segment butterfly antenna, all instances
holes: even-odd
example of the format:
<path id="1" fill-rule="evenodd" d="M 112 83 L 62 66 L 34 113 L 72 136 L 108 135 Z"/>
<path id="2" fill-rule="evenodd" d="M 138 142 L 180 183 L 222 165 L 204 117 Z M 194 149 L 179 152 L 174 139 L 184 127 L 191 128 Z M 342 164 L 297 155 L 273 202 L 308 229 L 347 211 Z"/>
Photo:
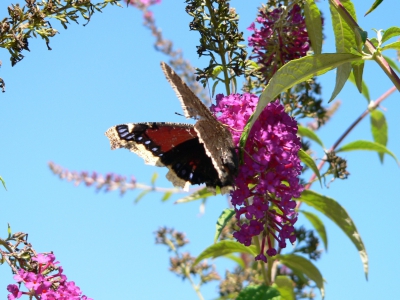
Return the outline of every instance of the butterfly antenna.
<path id="1" fill-rule="evenodd" d="M 176 112 L 175 113 L 175 114 L 183 117 L 187 117 L 186 116 L 180 113 Z M 198 120 L 194 117 L 190 117 L 191 119 L 196 120 Z"/>

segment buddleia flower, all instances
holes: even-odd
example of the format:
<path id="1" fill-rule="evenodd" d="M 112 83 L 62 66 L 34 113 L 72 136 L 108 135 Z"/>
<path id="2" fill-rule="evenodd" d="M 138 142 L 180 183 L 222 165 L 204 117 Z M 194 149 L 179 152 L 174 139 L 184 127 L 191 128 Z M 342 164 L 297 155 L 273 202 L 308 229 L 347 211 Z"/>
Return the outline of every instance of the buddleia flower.
<path id="1" fill-rule="evenodd" d="M 298 198 L 303 190 L 298 177 L 302 169 L 298 155 L 301 145 L 300 140 L 297 136 L 297 122 L 284 111 L 284 107 L 277 101 L 268 104 L 260 115 L 250 132 L 244 151 L 244 162 L 239 168 L 239 172 L 235 182 L 234 189 L 231 193 L 231 202 L 235 209 L 239 228 L 233 235 L 239 242 L 247 246 L 251 245 L 253 236 L 262 235 L 261 250 L 256 259 L 266 261 L 266 256 L 274 256 L 280 248 L 285 248 L 288 240 L 293 244 L 296 239 L 293 226 L 297 220 L 297 215 L 295 211 L 296 203 L 292 198 Z M 217 95 L 216 104 L 210 108 L 220 122 L 226 125 L 231 131 L 234 143 L 238 145 L 241 134 L 246 123 L 256 107 L 259 98 L 255 95 L 247 93 L 243 94 L 234 94 L 227 96 Z"/>

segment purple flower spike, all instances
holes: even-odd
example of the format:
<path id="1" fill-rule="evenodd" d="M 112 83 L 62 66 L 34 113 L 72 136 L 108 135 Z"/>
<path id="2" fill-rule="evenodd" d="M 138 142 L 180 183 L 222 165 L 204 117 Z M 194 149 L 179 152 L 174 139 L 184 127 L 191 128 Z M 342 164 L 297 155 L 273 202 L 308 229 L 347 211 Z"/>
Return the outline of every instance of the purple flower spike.
<path id="1" fill-rule="evenodd" d="M 300 140 L 297 136 L 297 122 L 284 112 L 284 108 L 278 100 L 269 104 L 260 115 L 259 119 L 255 123 L 250 133 L 245 147 L 244 164 L 240 166 L 234 189 L 231 193 L 232 204 L 235 208 L 239 229 L 234 235 L 237 240 L 247 246 L 251 245 L 252 237 L 262 234 L 261 251 L 255 260 L 267 261 L 266 255 L 273 256 L 277 254 L 277 247 L 282 248 L 286 247 L 286 240 L 293 244 L 296 239 L 293 226 L 297 220 L 297 215 L 295 211 L 296 203 L 292 198 L 298 198 L 303 190 L 298 178 L 302 170 L 298 153 L 301 146 Z M 258 96 L 246 93 L 242 95 L 236 94 L 227 96 L 217 95 L 217 104 L 212 106 L 211 109 L 219 121 L 229 127 L 234 141 L 238 145 L 244 126 L 255 109 L 258 101 Z M 272 244 L 271 237 L 275 239 L 278 243 Z"/>
<path id="2" fill-rule="evenodd" d="M 256 24 L 252 23 L 247 29 L 254 32 L 248 39 L 249 46 L 253 48 L 252 54 L 249 58 L 255 61 L 261 68 L 260 70 L 267 82 L 279 68 L 291 60 L 300 58 L 306 55 L 310 48 L 310 41 L 306 27 L 305 20 L 300 7 L 296 4 L 289 10 L 283 6 L 278 7 L 271 11 L 268 11 L 267 7 L 260 8 L 256 19 L 256 23 L 260 24 L 260 29 L 257 29 Z"/>

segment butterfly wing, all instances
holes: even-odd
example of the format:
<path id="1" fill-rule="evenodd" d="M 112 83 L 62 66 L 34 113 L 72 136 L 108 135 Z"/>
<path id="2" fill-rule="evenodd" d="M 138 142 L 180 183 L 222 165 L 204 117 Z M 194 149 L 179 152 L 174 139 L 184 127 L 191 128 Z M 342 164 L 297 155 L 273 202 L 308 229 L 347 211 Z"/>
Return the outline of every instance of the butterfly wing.
<path id="1" fill-rule="evenodd" d="M 211 159 L 221 181 L 223 186 L 233 185 L 234 177 L 237 173 L 238 165 L 238 158 L 233 144 L 232 137 L 228 129 L 215 119 L 210 111 L 175 72 L 166 63 L 161 62 L 162 69 L 167 79 L 175 91 L 177 96 L 181 103 L 184 113 L 187 118 L 194 118 L 198 120 L 194 126 L 200 141 L 204 146 L 206 153 Z"/>
<path id="2" fill-rule="evenodd" d="M 147 164 L 158 166 L 166 166 L 169 170 L 167 178 L 175 186 L 188 189 L 189 184 L 200 184 L 205 183 L 207 187 L 214 188 L 217 186 L 224 186 L 220 180 L 217 172 L 214 167 L 210 157 L 206 154 L 204 146 L 199 140 L 193 125 L 176 123 L 154 123 L 132 123 L 117 125 L 112 127 L 106 131 L 105 135 L 109 138 L 112 149 L 122 148 L 126 148 L 143 158 Z"/>

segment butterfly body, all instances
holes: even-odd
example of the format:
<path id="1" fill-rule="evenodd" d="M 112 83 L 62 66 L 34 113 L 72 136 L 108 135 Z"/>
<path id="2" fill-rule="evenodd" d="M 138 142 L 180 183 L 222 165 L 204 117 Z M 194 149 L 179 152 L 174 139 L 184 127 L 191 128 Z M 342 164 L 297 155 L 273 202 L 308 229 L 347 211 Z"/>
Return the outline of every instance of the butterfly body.
<path id="1" fill-rule="evenodd" d="M 162 62 L 162 68 L 168 80 L 174 89 L 181 103 L 186 117 L 197 119 L 195 125 L 176 123 L 157 122 L 141 123 L 130 123 L 113 126 L 104 134 L 110 139 L 111 149 L 126 148 L 143 158 L 147 164 L 158 166 L 166 166 L 169 170 L 167 177 L 175 186 L 186 187 L 190 184 L 200 184 L 205 183 L 210 190 L 215 190 L 216 185 L 221 187 L 221 192 L 226 193 L 232 187 L 238 166 L 238 160 L 230 133 L 223 125 L 216 120 L 208 109 L 193 93 L 176 73 L 166 64 Z"/>

